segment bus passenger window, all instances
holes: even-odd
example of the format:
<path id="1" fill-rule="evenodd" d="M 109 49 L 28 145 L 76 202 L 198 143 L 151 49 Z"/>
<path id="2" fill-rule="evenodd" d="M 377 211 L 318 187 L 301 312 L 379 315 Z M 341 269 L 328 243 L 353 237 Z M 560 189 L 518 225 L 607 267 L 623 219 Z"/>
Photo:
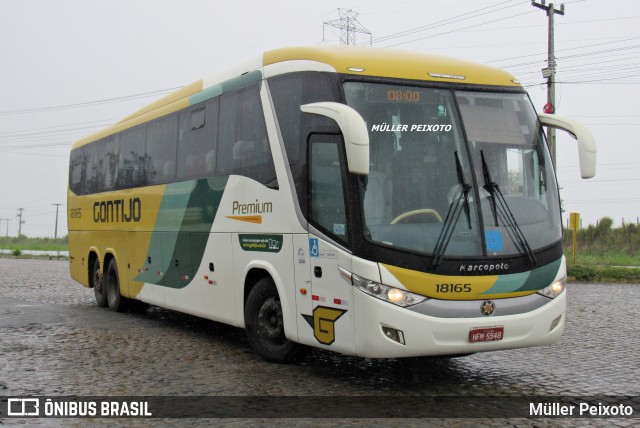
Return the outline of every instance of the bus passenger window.
<path id="1" fill-rule="evenodd" d="M 98 192 L 98 181 L 99 177 L 98 174 L 97 151 L 97 143 L 91 143 L 84 147 L 84 152 L 83 166 L 86 172 L 84 186 L 85 194 L 92 194 Z"/>
<path id="2" fill-rule="evenodd" d="M 102 192 L 116 190 L 117 185 L 118 171 L 119 145 L 119 136 L 117 135 L 112 135 L 96 143 L 97 147 L 98 176 L 100 179 L 99 187 L 98 191 Z"/>
<path id="3" fill-rule="evenodd" d="M 86 175 L 85 166 L 83 163 L 84 152 L 84 148 L 80 147 L 72 151 L 70 157 L 69 185 L 71 191 L 78 195 L 84 194 L 84 176 Z"/>
<path id="4" fill-rule="evenodd" d="M 120 150 L 118 180 L 118 188 L 122 189 L 141 186 L 145 184 L 145 128 L 141 126 L 124 131 L 120 135 Z"/>
<path id="5" fill-rule="evenodd" d="M 240 175 L 248 177 L 267 185 L 274 182 L 276 178 L 275 170 L 266 131 L 266 126 L 259 96 L 259 86 L 255 84 L 237 91 L 221 95 L 219 140 L 216 175 Z"/>
<path id="6" fill-rule="evenodd" d="M 215 98 L 206 102 L 198 104 L 191 109 L 181 113 L 179 126 L 177 160 L 177 180 L 196 179 L 215 175 L 215 152 L 217 136 L 216 130 L 219 106 L 219 98 Z"/>
<path id="7" fill-rule="evenodd" d="M 145 153 L 147 157 L 147 184 L 155 184 L 168 183 L 174 181 L 175 177 L 175 161 L 177 141 L 178 119 L 178 115 L 170 115 L 151 123 L 148 128 L 147 132 Z"/>

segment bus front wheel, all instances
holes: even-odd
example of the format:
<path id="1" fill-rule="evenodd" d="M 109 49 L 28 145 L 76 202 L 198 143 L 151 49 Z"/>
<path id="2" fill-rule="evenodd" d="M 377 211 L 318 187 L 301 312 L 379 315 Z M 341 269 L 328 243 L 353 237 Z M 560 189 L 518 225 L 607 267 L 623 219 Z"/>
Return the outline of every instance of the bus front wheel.
<path id="1" fill-rule="evenodd" d="M 271 278 L 266 277 L 259 280 L 251 290 L 245 306 L 245 325 L 248 339 L 251 346 L 256 353 L 267 361 L 283 363 L 293 361 L 300 353 L 300 345 L 290 341 L 285 337 L 281 302 L 276 287 Z"/>
<path id="2" fill-rule="evenodd" d="M 109 309 L 115 312 L 120 312 L 124 311 L 124 298 L 120 295 L 119 278 L 117 264 L 115 258 L 111 258 L 104 276 L 104 286 L 106 293 L 106 299 L 108 303 Z"/>
<path id="3" fill-rule="evenodd" d="M 96 257 L 92 266 L 91 279 L 91 284 L 94 290 L 94 293 L 97 306 L 102 307 L 107 307 L 107 295 L 105 289 L 103 278 L 102 274 L 100 270 L 100 263 L 99 258 Z"/>

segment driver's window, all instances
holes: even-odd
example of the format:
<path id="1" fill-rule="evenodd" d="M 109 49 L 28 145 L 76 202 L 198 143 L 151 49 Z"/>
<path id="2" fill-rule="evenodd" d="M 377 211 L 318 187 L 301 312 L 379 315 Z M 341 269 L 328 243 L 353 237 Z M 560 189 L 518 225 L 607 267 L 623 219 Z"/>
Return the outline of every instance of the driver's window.
<path id="1" fill-rule="evenodd" d="M 316 134 L 311 137 L 309 154 L 310 158 L 310 211 L 312 221 L 325 232 L 343 241 L 348 241 L 348 229 L 346 211 L 343 172 L 341 165 L 340 147 L 341 139 L 337 136 Z"/>

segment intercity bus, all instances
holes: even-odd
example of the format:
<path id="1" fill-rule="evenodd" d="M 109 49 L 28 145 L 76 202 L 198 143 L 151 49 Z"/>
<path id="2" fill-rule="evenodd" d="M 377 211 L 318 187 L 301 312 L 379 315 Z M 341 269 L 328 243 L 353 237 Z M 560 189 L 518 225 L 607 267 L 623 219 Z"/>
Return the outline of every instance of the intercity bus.
<path id="1" fill-rule="evenodd" d="M 94 291 L 97 304 L 119 312 L 136 300 L 244 328 L 256 353 L 268 361 L 289 362 L 306 345 L 369 358 L 448 356 L 549 344 L 559 340 L 565 324 L 566 274 L 559 190 L 542 126 L 564 129 L 577 139 L 582 178 L 594 177 L 596 148 L 589 130 L 569 118 L 536 113 L 523 87 L 511 74 L 493 67 L 437 56 L 387 49 L 320 46 L 272 50 L 255 60 L 184 87 L 73 146 L 70 156 L 68 211 L 71 276 Z"/>

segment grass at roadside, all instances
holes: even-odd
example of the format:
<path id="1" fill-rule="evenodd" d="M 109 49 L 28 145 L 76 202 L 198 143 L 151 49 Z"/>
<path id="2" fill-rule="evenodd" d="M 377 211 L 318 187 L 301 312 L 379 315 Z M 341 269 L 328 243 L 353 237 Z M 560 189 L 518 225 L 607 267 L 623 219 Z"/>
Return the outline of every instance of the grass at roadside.
<path id="1" fill-rule="evenodd" d="M 576 262 L 574 265 L 571 249 L 569 248 L 565 250 L 565 254 L 567 261 L 567 268 L 569 279 L 573 281 L 584 282 L 605 282 L 628 283 L 640 283 L 640 254 L 630 254 L 619 251 L 591 252 L 587 251 L 583 252 L 578 251 L 576 257 Z"/>
<path id="2" fill-rule="evenodd" d="M 18 237 L 0 237 L 0 249 L 8 250 L 12 251 L 17 250 L 21 251 L 26 250 L 53 251 L 68 251 L 68 242 L 67 237 L 59 238 L 55 239 L 51 238 L 28 238 L 24 236 Z"/>

